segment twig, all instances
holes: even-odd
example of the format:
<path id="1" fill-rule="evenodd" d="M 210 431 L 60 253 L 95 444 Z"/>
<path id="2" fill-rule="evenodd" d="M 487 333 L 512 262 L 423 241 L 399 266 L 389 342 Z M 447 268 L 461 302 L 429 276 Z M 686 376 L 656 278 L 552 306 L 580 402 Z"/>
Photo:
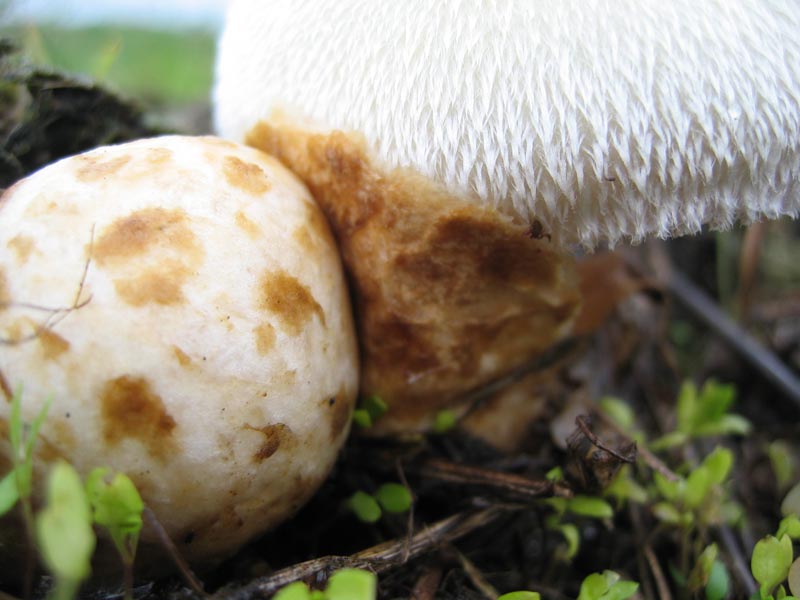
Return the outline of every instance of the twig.
<path id="1" fill-rule="evenodd" d="M 443 571 L 440 566 L 427 568 L 417 580 L 411 593 L 410 600 L 435 600 L 438 589 L 442 579 Z"/>
<path id="2" fill-rule="evenodd" d="M 644 445 L 637 447 L 638 456 L 640 456 L 648 466 L 659 473 L 670 481 L 677 481 L 681 478 L 675 473 L 662 461 Z M 622 438 L 628 442 L 633 442 L 628 434 L 621 428 L 614 421 L 601 411 L 597 411 L 597 415 Z"/>
<path id="3" fill-rule="evenodd" d="M 486 579 L 477 567 L 461 552 L 454 548 L 452 549 L 458 559 L 461 566 L 467 576 L 480 593 L 484 595 L 489 600 L 495 600 L 499 595 L 497 591 Z"/>
<path id="4" fill-rule="evenodd" d="M 736 577 L 741 585 L 746 591 L 747 598 L 758 592 L 758 587 L 752 576 L 745 557 L 742 553 L 732 529 L 728 526 L 720 526 L 718 530 L 719 537 L 726 551 L 731 558 L 733 563 L 733 570 Z"/>
<path id="5" fill-rule="evenodd" d="M 227 600 L 247 600 L 267 597 L 291 582 L 327 575 L 336 570 L 345 567 L 367 569 L 376 573 L 380 573 L 400 565 L 406 560 L 412 559 L 443 545 L 454 541 L 475 530 L 492 522 L 510 508 L 489 507 L 485 509 L 464 512 L 454 515 L 420 531 L 408 541 L 404 538 L 386 542 L 350 556 L 327 556 L 300 563 L 253 581 L 237 590 L 221 590 L 212 597 Z"/>
<path id="6" fill-rule="evenodd" d="M 407 542 L 406 549 L 406 554 L 402 560 L 407 563 L 410 551 L 410 540 L 414 527 L 414 510 L 415 498 L 412 497 L 412 501 L 408 511 L 407 524 L 407 533 L 406 538 Z M 395 463 L 398 476 L 402 485 L 410 492 L 411 488 L 408 483 L 402 463 L 402 461 L 398 458 Z"/>
<path id="7" fill-rule="evenodd" d="M 473 485 L 478 485 L 492 488 L 526 500 L 543 497 L 552 496 L 570 497 L 572 493 L 570 489 L 560 484 L 544 480 L 532 479 L 524 476 L 454 463 L 442 459 L 434 458 L 423 462 L 420 467 L 420 475 L 458 484 Z"/>
<path id="8" fill-rule="evenodd" d="M 584 416 L 577 416 L 575 422 L 581 431 L 590 441 L 594 446 L 606 452 L 612 456 L 625 463 L 631 464 L 635 462 L 636 450 L 637 443 L 629 440 L 628 447 L 633 448 L 633 452 L 629 455 L 624 455 L 603 443 L 594 433 L 589 427 Z"/>
<path id="9" fill-rule="evenodd" d="M 187 585 L 194 592 L 202 597 L 207 597 L 202 584 L 196 577 L 163 527 L 151 509 L 145 507 L 143 513 L 144 520 L 156 535 L 159 541 L 175 564 Z"/>
<path id="10" fill-rule="evenodd" d="M 671 600 L 672 596 L 665 576 L 662 570 L 655 554 L 650 544 L 646 542 L 643 547 L 643 551 L 652 573 L 658 590 L 659 598 L 662 600 Z"/>
<path id="11" fill-rule="evenodd" d="M 12 307 L 18 307 L 50 313 L 44 321 L 38 325 L 32 333 L 21 338 L 0 338 L 0 345 L 16 346 L 39 338 L 44 332 L 50 330 L 72 312 L 82 308 L 91 302 L 92 296 L 81 302 L 80 298 L 84 289 L 92 257 L 95 225 L 91 227 L 89 246 L 78 287 L 71 305 L 67 307 L 53 308 L 25 302 L 12 302 L 0 301 L 0 309 Z"/>
<path id="12" fill-rule="evenodd" d="M 668 287 L 674 296 L 699 319 L 712 329 L 732 348 L 744 358 L 770 382 L 791 400 L 796 408 L 800 408 L 800 379 L 774 354 L 724 313 L 710 298 L 676 269 L 669 268 Z"/>

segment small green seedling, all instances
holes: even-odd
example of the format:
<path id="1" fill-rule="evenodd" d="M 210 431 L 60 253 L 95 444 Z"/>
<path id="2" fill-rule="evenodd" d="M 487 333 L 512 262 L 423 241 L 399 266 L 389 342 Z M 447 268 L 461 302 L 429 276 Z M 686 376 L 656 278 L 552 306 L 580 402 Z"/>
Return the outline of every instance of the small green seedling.
<path id="1" fill-rule="evenodd" d="M 558 558 L 568 561 L 576 556 L 580 547 L 580 537 L 578 527 L 572 523 L 564 522 L 564 518 L 569 515 L 601 519 L 613 517 L 613 509 L 607 501 L 598 497 L 582 495 L 577 495 L 570 498 L 555 497 L 546 499 L 542 501 L 556 511 L 545 519 L 545 526 L 553 531 L 557 531 L 564 537 L 567 544 L 566 548 L 559 551 Z"/>
<path id="2" fill-rule="evenodd" d="M 454 411 L 447 409 L 442 409 L 435 416 L 433 426 L 433 431 L 438 434 L 442 434 L 446 433 L 454 428 L 458 421 L 457 415 Z"/>
<path id="3" fill-rule="evenodd" d="M 751 570 L 754 578 L 760 585 L 759 592 L 752 597 L 757 600 L 775 600 L 796 597 L 800 596 L 800 558 L 794 559 L 793 554 L 793 541 L 800 541 L 800 513 L 791 513 L 782 519 L 775 535 L 768 535 L 763 538 L 755 545 L 751 559 Z M 794 596 L 787 596 L 784 581 L 788 586 L 790 593 Z"/>
<path id="4" fill-rule="evenodd" d="M 793 477 L 798 467 L 797 460 L 791 447 L 785 440 L 776 440 L 769 444 L 766 449 L 779 490 L 785 491 L 793 481 Z"/>
<path id="5" fill-rule="evenodd" d="M 402 484 L 396 483 L 385 483 L 379 487 L 375 495 L 377 501 L 383 510 L 389 513 L 405 513 L 410 509 L 412 502 L 412 497 L 408 488 Z"/>
<path id="6" fill-rule="evenodd" d="M 698 558 L 688 578 L 687 589 L 695 594 L 704 589 L 706 600 L 723 600 L 728 594 L 730 587 L 730 577 L 726 567 L 718 558 L 718 549 L 715 543 L 705 548 Z"/>
<path id="7" fill-rule="evenodd" d="M 762 600 L 786 598 L 786 591 L 782 584 L 787 580 L 793 561 L 793 550 L 791 538 L 785 534 L 779 538 L 771 535 L 766 536 L 757 542 L 754 548 L 751 560 L 751 568 L 753 576 L 760 586 L 758 594 L 753 597 Z"/>
<path id="8" fill-rule="evenodd" d="M 371 495 L 363 491 L 357 491 L 348 499 L 347 504 L 359 520 L 366 523 L 375 523 L 380 519 L 382 512 L 377 500 Z"/>
<path id="9" fill-rule="evenodd" d="M 332 574 L 324 591 L 310 590 L 305 583 L 295 582 L 284 587 L 274 596 L 272 600 L 375 600 L 377 593 L 377 579 L 374 573 L 359 569 L 342 569 Z"/>
<path id="10" fill-rule="evenodd" d="M 639 584 L 633 581 L 621 580 L 620 575 L 612 571 L 607 570 L 602 573 L 595 573 L 586 577 L 582 583 L 579 594 L 578 600 L 624 600 L 634 595 L 638 589 Z"/>
<path id="11" fill-rule="evenodd" d="M 751 430 L 750 423 L 742 416 L 727 413 L 735 399 L 735 390 L 733 386 L 720 384 L 713 381 L 707 381 L 699 392 L 693 382 L 684 382 L 677 401 L 677 429 L 652 442 L 651 449 L 658 451 L 683 445 L 695 438 L 724 435 L 745 435 Z"/>
<path id="12" fill-rule="evenodd" d="M 90 574 L 90 561 L 95 545 L 95 540 L 89 503 L 79 475 L 71 465 L 65 462 L 57 462 L 50 473 L 47 485 L 47 505 L 36 517 L 36 527 L 38 546 L 45 564 L 55 578 L 55 586 L 51 596 L 55 600 L 70 600 L 74 598 L 80 585 Z"/>
<path id="13" fill-rule="evenodd" d="M 498 597 L 497 600 L 540 600 L 541 597 L 539 593 L 530 591 L 516 591 L 504 594 Z"/>
<path id="14" fill-rule="evenodd" d="M 359 427 L 366 428 L 370 427 L 382 416 L 388 411 L 388 406 L 384 400 L 376 395 L 371 395 L 363 399 L 353 413 L 353 420 Z"/>
<path id="15" fill-rule="evenodd" d="M 781 513 L 785 516 L 796 515 L 800 515 L 800 481 L 789 490 L 781 504 Z"/>
<path id="16" fill-rule="evenodd" d="M 30 502 L 33 474 L 33 455 L 39 430 L 49 410 L 51 399 L 46 401 L 39 412 L 28 426 L 23 422 L 21 404 L 21 388 L 12 395 L 9 428 L 9 433 L 12 455 L 12 470 L 0 480 L 0 517 L 14 507 L 18 501 L 22 501 L 24 517 L 27 523 L 32 526 L 32 509 Z"/>
<path id="17" fill-rule="evenodd" d="M 403 485 L 396 483 L 387 483 L 380 486 L 376 493 L 372 495 L 360 490 L 354 493 L 348 500 L 348 506 L 361 521 L 368 523 L 375 523 L 380 519 L 384 511 L 388 513 L 403 513 L 409 510 L 413 501 L 410 491 Z"/>
<path id="18" fill-rule="evenodd" d="M 108 468 L 96 468 L 87 476 L 86 489 L 95 523 L 107 529 L 123 562 L 126 600 L 132 598 L 133 566 L 140 532 L 143 524 L 142 515 L 144 504 L 135 486 L 127 476 L 118 472 L 107 482 L 107 477 L 110 471 Z"/>
<path id="19" fill-rule="evenodd" d="M 738 507 L 727 500 L 723 485 L 729 474 L 733 464 L 733 455 L 728 449 L 717 446 L 703 461 L 700 465 L 688 473 L 687 477 L 672 481 L 658 473 L 654 474 L 654 481 L 658 494 L 664 499 L 655 504 L 652 509 L 654 514 L 665 523 L 686 528 L 692 527 L 697 523 L 704 525 L 714 525 L 735 520 L 739 513 Z"/>

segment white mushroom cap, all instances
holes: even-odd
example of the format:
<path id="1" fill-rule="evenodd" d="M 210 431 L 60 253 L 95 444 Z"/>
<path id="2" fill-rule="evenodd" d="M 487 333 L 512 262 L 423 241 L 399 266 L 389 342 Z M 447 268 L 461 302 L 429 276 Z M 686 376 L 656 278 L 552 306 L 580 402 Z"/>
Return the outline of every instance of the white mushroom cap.
<path id="1" fill-rule="evenodd" d="M 22 385 L 24 418 L 31 419 L 47 396 L 54 400 L 42 430 L 37 466 L 64 457 L 84 473 L 100 465 L 128 473 L 171 536 L 193 560 L 220 557 L 297 510 L 325 478 L 346 436 L 357 388 L 357 353 L 350 306 L 338 253 L 325 219 L 304 186 L 276 160 L 256 150 L 214 138 L 163 137 L 100 149 L 53 164 L 7 190 L 0 200 L 0 369 L 11 388 Z M 0 420 L 8 420 L 9 404 L 0 400 Z M 0 445 L 0 459 L 8 455 L 8 445 Z"/>
<path id="2" fill-rule="evenodd" d="M 215 96 L 216 126 L 221 135 L 242 140 L 256 123 L 279 112 L 318 128 L 358 132 L 378 159 L 389 168 L 409 167 L 445 186 L 449 192 L 531 223 L 537 218 L 555 242 L 593 247 L 607 243 L 697 232 L 704 223 L 720 229 L 741 221 L 799 214 L 800 189 L 800 4 L 794 0 L 617 0 L 613 1 L 455 0 L 383 2 L 368 0 L 319 0 L 312 2 L 233 0 L 220 46 Z"/>

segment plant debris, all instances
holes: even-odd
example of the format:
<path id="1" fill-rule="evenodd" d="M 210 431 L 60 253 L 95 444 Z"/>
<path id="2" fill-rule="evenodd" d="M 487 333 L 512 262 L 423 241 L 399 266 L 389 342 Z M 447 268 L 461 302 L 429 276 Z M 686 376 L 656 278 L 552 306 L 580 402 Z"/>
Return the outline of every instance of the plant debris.
<path id="1" fill-rule="evenodd" d="M 139 107 L 92 82 L 41 68 L 32 67 L 16 56 L 13 44 L 0 38 L 0 189 L 8 187 L 21 178 L 52 162 L 102 145 L 113 144 L 154 135 L 160 133 L 148 125 L 144 114 Z"/>

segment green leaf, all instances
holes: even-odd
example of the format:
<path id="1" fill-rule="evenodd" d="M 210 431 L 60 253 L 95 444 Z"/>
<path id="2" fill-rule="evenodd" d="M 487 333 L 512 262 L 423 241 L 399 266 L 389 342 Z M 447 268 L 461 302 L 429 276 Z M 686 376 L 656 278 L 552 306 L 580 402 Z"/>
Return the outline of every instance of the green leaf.
<path id="1" fill-rule="evenodd" d="M 326 600 L 375 600 L 377 592 L 377 579 L 374 573 L 368 571 L 357 569 L 342 569 L 333 574 L 329 580 L 325 592 L 325 596 Z"/>
<path id="2" fill-rule="evenodd" d="M 358 426 L 362 428 L 368 428 L 372 426 L 372 420 L 368 412 L 364 409 L 355 409 L 352 416 L 353 422 Z"/>
<path id="3" fill-rule="evenodd" d="M 378 503 L 374 497 L 362 491 L 356 491 L 349 499 L 347 503 L 359 520 L 366 523 L 375 523 L 380 519 L 382 512 Z"/>
<path id="4" fill-rule="evenodd" d="M 689 438 L 687 434 L 681 431 L 673 431 L 653 441 L 650 446 L 653 451 L 660 451 L 686 444 Z"/>
<path id="5" fill-rule="evenodd" d="M 363 399 L 360 407 L 358 408 L 365 410 L 369 415 L 373 423 L 376 421 L 388 411 L 388 406 L 382 398 L 376 395 L 372 395 Z"/>
<path id="6" fill-rule="evenodd" d="M 638 582 L 628 581 L 618 581 L 612 585 L 606 593 L 601 596 L 600 600 L 625 600 L 636 594 L 639 587 Z"/>
<path id="7" fill-rule="evenodd" d="M 686 480 L 686 484 L 684 496 L 684 502 L 687 508 L 695 509 L 699 507 L 706 498 L 713 483 L 708 469 L 704 464 L 691 471 Z"/>
<path id="8" fill-rule="evenodd" d="M 724 482 L 731 470 L 733 463 L 733 455 L 731 451 L 726 448 L 718 446 L 704 459 L 702 464 L 707 468 L 710 479 L 713 484 L 720 484 Z"/>
<path id="9" fill-rule="evenodd" d="M 19 499 L 19 495 L 17 485 L 17 476 L 14 468 L 4 476 L 0 482 L 0 516 L 4 515 L 14 507 Z"/>
<path id="10" fill-rule="evenodd" d="M 577 555 L 580 545 L 580 537 L 578 528 L 573 524 L 563 524 L 558 526 L 558 529 L 567 541 L 567 549 L 563 556 L 568 562 Z"/>
<path id="11" fill-rule="evenodd" d="M 603 491 L 604 496 L 615 498 L 619 501 L 628 501 L 638 503 L 645 503 L 648 499 L 647 491 L 631 477 L 629 466 L 625 465 L 620 469 L 611 482 Z"/>
<path id="12" fill-rule="evenodd" d="M 676 409 L 677 417 L 677 431 L 681 432 L 688 435 L 692 432 L 695 419 L 697 400 L 697 389 L 693 382 L 689 381 L 685 381 L 682 385 L 678 396 Z"/>
<path id="13" fill-rule="evenodd" d="M 617 398 L 611 397 L 604 397 L 599 401 L 600 409 L 620 427 L 625 431 L 631 431 L 635 423 L 635 418 L 633 410 L 629 404 Z"/>
<path id="14" fill-rule="evenodd" d="M 709 380 L 703 386 L 697 399 L 694 417 L 694 427 L 701 425 L 719 421 L 727 412 L 735 400 L 735 387 L 731 385 L 721 384 L 713 380 Z"/>
<path id="15" fill-rule="evenodd" d="M 697 425 L 693 433 L 696 436 L 746 435 L 752 430 L 752 425 L 748 420 L 739 415 L 732 414 L 730 415 L 724 415 L 712 422 Z"/>
<path id="16" fill-rule="evenodd" d="M 793 474 L 796 467 L 795 460 L 792 449 L 786 441 L 782 440 L 776 440 L 767 446 L 767 454 L 770 460 L 773 472 L 774 472 L 779 489 L 784 489 L 791 483 Z"/>
<path id="17" fill-rule="evenodd" d="M 710 577 L 712 568 L 717 558 L 718 550 L 716 544 L 709 544 L 703 551 L 698 558 L 688 577 L 687 586 L 690 592 L 696 592 L 706 586 Z"/>
<path id="18" fill-rule="evenodd" d="M 497 600 L 540 600 L 541 598 L 540 594 L 536 592 L 528 591 L 514 591 L 502 595 L 497 598 Z"/>
<path id="19" fill-rule="evenodd" d="M 652 510 L 655 517 L 666 523 L 676 525 L 680 524 L 682 520 L 680 511 L 672 504 L 668 502 L 660 502 L 653 505 Z"/>
<path id="20" fill-rule="evenodd" d="M 781 513 L 785 516 L 796 515 L 800 516 L 800 481 L 792 487 L 784 498 L 781 505 Z"/>
<path id="21" fill-rule="evenodd" d="M 665 500 L 674 501 L 678 499 L 683 493 L 685 485 L 685 480 L 680 479 L 673 481 L 656 472 L 654 475 L 653 479 L 657 489 L 660 494 Z"/>
<path id="22" fill-rule="evenodd" d="M 457 424 L 457 415 L 451 410 L 445 409 L 440 411 L 436 414 L 433 426 L 433 430 L 435 433 L 442 434 L 452 429 Z"/>
<path id="23" fill-rule="evenodd" d="M 800 597 L 800 558 L 798 558 L 791 565 L 788 576 L 788 584 L 791 594 L 796 597 Z"/>
<path id="24" fill-rule="evenodd" d="M 106 483 L 105 479 L 110 470 L 106 468 L 96 468 L 89 474 L 86 484 L 87 495 L 92 508 L 94 522 L 107 528 L 125 564 L 131 564 L 134 560 L 140 531 L 142 527 L 142 515 L 144 504 L 133 482 L 124 474 L 116 473 L 110 483 Z"/>
<path id="25" fill-rule="evenodd" d="M 95 537 L 92 528 L 89 506 L 80 477 L 72 466 L 62 461 L 55 464 L 49 475 L 47 485 L 47 506 L 37 515 L 36 526 L 38 545 L 45 563 L 58 580 L 74 588 L 90 574 L 90 560 L 95 544 Z"/>
<path id="26" fill-rule="evenodd" d="M 545 475 L 545 480 L 553 482 L 559 482 L 564 480 L 564 475 L 563 470 L 559 465 L 550 469 Z"/>
<path id="27" fill-rule="evenodd" d="M 410 491 L 405 486 L 398 483 L 387 483 L 380 486 L 375 495 L 378 502 L 385 511 L 391 513 L 402 513 L 406 512 L 411 508 L 412 498 Z"/>
<path id="28" fill-rule="evenodd" d="M 800 517 L 794 514 L 782 518 L 775 536 L 779 539 L 784 535 L 788 535 L 792 540 L 800 540 Z"/>
<path id="29" fill-rule="evenodd" d="M 717 560 L 713 563 L 705 590 L 706 600 L 724 600 L 728 595 L 730 588 L 730 576 L 726 567 L 722 562 Z"/>
<path id="30" fill-rule="evenodd" d="M 784 536 L 779 539 L 773 536 L 766 536 L 756 543 L 751 560 L 751 569 L 754 577 L 761 587 L 762 593 L 770 594 L 775 587 L 786 579 L 792 562 L 792 542 L 788 536 Z"/>
<path id="31" fill-rule="evenodd" d="M 295 582 L 283 587 L 275 596 L 274 595 L 272 600 L 311 600 L 311 593 L 305 583 L 301 582 Z"/>
<path id="32" fill-rule="evenodd" d="M 606 574 L 608 571 L 602 574 L 598 573 L 589 574 L 583 581 L 579 593 L 578 600 L 598 600 L 607 592 L 609 588 L 616 580 L 609 583 L 609 578 Z"/>
<path id="33" fill-rule="evenodd" d="M 34 446 L 38 438 L 39 431 L 49 411 L 49 409 L 52 403 L 52 397 L 49 397 L 43 404 L 40 410 L 34 418 L 27 433 L 25 444 L 25 454 L 29 461 L 32 459 Z"/>
<path id="34" fill-rule="evenodd" d="M 591 496 L 577 495 L 567 500 L 567 507 L 570 512 L 579 515 L 596 518 L 609 518 L 613 516 L 613 509 L 607 501 L 601 498 Z"/>

